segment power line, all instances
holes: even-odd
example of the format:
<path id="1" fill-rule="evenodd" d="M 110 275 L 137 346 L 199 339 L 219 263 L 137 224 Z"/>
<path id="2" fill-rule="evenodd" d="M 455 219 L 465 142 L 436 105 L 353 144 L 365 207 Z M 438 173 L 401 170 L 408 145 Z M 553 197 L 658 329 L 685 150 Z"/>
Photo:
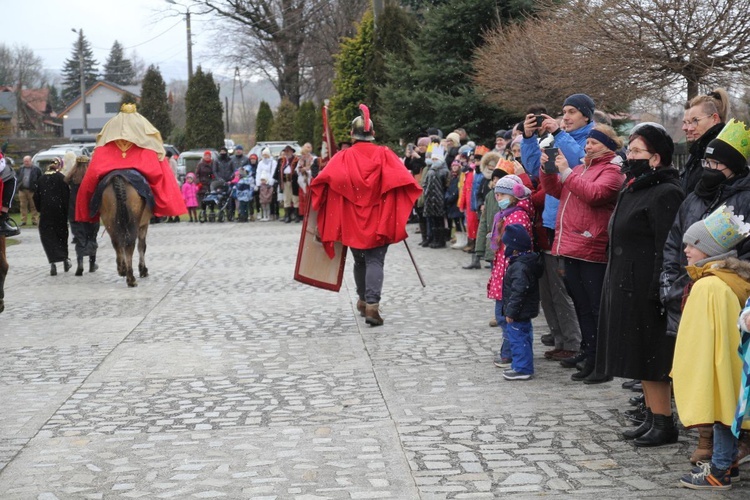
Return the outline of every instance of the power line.
<path id="1" fill-rule="evenodd" d="M 176 27 L 182 23 L 182 20 L 179 21 L 161 33 L 143 42 L 131 46 L 125 47 L 121 47 L 125 50 L 132 49 L 146 44 L 162 36 Z M 105 48 L 93 46 L 91 47 L 100 50 L 110 50 L 109 48 Z"/>

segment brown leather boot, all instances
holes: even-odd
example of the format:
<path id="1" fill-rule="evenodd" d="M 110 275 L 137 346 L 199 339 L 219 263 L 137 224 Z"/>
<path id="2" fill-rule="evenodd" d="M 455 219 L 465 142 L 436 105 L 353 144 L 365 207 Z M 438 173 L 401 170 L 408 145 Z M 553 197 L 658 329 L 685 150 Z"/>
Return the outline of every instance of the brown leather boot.
<path id="1" fill-rule="evenodd" d="M 366 304 L 365 315 L 365 322 L 372 326 L 378 326 L 383 325 L 384 321 L 379 314 L 379 303 L 372 304 Z"/>
<path id="2" fill-rule="evenodd" d="M 476 239 L 468 239 L 467 242 L 466 247 L 465 245 L 462 249 L 463 251 L 468 253 L 472 253 L 474 252 L 475 244 Z"/>
<path id="3" fill-rule="evenodd" d="M 358 300 L 357 303 L 356 307 L 360 314 L 360 316 L 365 317 L 366 307 L 366 302 L 362 300 Z"/>
<path id="4" fill-rule="evenodd" d="M 699 439 L 697 448 L 690 457 L 690 463 L 695 464 L 699 461 L 706 462 L 710 462 L 713 450 L 713 426 L 702 426 L 698 428 L 699 434 Z"/>

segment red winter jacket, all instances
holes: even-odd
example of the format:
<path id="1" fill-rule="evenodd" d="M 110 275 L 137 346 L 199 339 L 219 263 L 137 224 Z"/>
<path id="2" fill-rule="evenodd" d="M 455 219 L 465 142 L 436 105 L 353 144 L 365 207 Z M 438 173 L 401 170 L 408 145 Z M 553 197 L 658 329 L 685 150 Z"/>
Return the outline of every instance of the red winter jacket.
<path id="1" fill-rule="evenodd" d="M 592 262 L 607 262 L 608 223 L 615 206 L 617 197 L 625 178 L 617 164 L 613 163 L 616 155 L 612 153 L 592 160 L 590 166 L 577 165 L 562 183 L 559 175 L 541 173 L 541 182 L 546 192 L 560 201 L 557 215 L 555 237 L 552 248 L 552 254 Z"/>

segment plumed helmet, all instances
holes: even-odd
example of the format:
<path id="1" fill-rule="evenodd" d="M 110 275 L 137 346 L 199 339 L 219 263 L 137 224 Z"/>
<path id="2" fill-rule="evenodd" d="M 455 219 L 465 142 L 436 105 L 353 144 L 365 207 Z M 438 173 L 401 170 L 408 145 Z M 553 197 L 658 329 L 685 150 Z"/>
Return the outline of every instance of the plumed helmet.
<path id="1" fill-rule="evenodd" d="M 370 113 L 368 107 L 364 104 L 360 104 L 359 108 L 362 114 L 354 119 L 351 124 L 351 135 L 355 140 L 370 141 L 375 141 L 373 123 L 370 117 Z"/>

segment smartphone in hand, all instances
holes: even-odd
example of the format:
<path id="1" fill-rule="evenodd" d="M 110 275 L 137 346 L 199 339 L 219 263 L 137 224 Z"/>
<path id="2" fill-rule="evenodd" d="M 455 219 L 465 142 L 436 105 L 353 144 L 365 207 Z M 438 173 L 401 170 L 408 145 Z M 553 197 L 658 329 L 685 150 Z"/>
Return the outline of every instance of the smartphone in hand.
<path id="1" fill-rule="evenodd" d="M 537 128 L 541 127 L 544 120 L 544 116 L 540 115 L 535 115 L 536 120 L 536 124 Z"/>
<path id="2" fill-rule="evenodd" d="M 555 165 L 555 161 L 557 156 L 559 152 L 559 148 L 544 148 L 544 151 L 548 158 L 548 159 L 543 165 L 543 171 L 548 174 L 554 174 L 558 173 L 558 169 Z"/>

